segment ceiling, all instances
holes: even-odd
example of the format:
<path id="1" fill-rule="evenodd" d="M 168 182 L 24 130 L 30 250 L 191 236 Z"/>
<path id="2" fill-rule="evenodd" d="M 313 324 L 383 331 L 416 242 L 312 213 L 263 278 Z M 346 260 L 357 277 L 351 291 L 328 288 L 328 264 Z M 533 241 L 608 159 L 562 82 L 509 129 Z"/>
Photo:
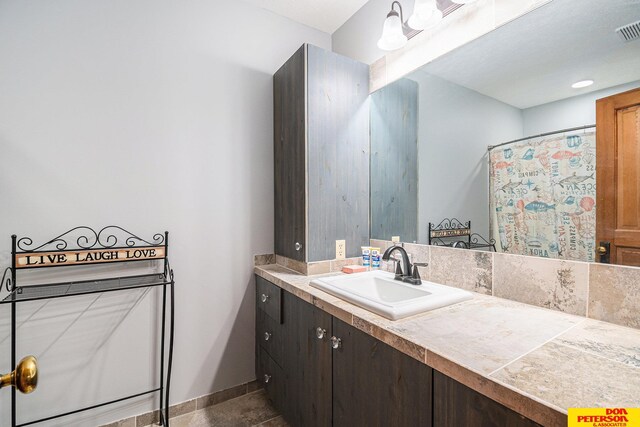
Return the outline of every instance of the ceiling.
<path id="1" fill-rule="evenodd" d="M 369 0 L 244 0 L 249 3 L 277 14 L 322 31 L 331 34 L 343 24 Z"/>
<path id="2" fill-rule="evenodd" d="M 640 0 L 555 0 L 424 66 L 421 70 L 522 109 L 626 83 L 640 79 L 640 40 L 625 43 L 614 31 L 619 27 L 640 20 Z M 577 90 L 570 87 L 572 83 L 590 78 L 596 83 L 587 88 Z"/>

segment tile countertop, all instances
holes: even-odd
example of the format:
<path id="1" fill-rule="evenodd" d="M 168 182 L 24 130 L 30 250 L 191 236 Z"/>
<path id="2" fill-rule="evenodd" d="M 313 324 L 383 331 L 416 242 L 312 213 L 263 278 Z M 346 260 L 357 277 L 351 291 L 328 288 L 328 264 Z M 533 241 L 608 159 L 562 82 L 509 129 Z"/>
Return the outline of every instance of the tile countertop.
<path id="1" fill-rule="evenodd" d="M 311 276 L 304 276 L 278 265 L 255 266 L 256 274 L 323 310 L 496 401 L 545 426 L 566 426 L 568 407 L 640 407 L 640 330 L 633 329 L 494 297 L 474 293 L 474 299 L 403 319 L 391 321 L 310 286 L 310 281 L 317 277 L 335 275 L 340 273 Z"/>

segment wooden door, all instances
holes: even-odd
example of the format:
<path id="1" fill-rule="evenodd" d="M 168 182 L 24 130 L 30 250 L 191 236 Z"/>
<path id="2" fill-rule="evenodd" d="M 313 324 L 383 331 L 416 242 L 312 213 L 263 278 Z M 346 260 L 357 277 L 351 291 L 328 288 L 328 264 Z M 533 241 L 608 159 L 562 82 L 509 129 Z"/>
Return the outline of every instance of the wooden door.
<path id="1" fill-rule="evenodd" d="M 432 368 L 412 358 L 359 330 L 333 317 L 333 335 L 341 340 L 339 348 L 333 350 L 333 425 L 349 427 L 354 426 L 428 427 L 432 425 Z"/>
<path id="2" fill-rule="evenodd" d="M 332 377 L 331 373 L 332 365 L 332 357 L 329 339 L 331 332 L 331 315 L 287 292 L 283 292 L 283 324 L 284 328 L 283 369 L 285 373 L 285 388 L 287 397 L 282 410 L 282 414 L 289 424 L 294 427 L 316 426 L 320 427 L 331 426 L 332 412 L 331 404 L 332 392 Z M 326 331 L 325 336 L 321 339 L 317 338 L 316 331 L 319 326 Z"/>
<path id="3" fill-rule="evenodd" d="M 305 50 L 303 45 L 273 76 L 274 116 L 274 160 L 275 246 L 275 253 L 299 261 L 306 261 L 306 143 L 306 116 L 305 75 Z"/>
<path id="4" fill-rule="evenodd" d="M 597 206 L 596 237 L 596 246 L 600 252 L 599 261 L 617 264 L 640 266 L 640 89 L 636 89 L 598 100 L 596 106 Z M 608 253 L 603 253 L 604 249 L 608 249 Z"/>

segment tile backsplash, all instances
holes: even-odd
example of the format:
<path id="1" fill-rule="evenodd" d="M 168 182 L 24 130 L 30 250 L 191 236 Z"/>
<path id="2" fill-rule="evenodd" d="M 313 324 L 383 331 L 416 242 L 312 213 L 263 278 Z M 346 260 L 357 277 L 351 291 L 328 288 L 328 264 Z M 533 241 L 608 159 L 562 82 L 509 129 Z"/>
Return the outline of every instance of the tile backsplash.
<path id="1" fill-rule="evenodd" d="M 474 251 L 452 251 L 448 248 L 436 247 L 430 247 L 430 281 L 460 288 L 492 296 L 494 279 L 493 280 L 492 254 L 488 252 Z"/>
<path id="2" fill-rule="evenodd" d="M 544 258 L 408 243 L 403 245 L 413 262 L 428 262 L 428 267 L 420 267 L 420 274 L 423 279 L 483 294 L 512 300 L 528 304 L 625 326 L 640 329 L 640 268 Z M 255 258 L 256 265 L 274 262 L 305 275 L 323 274 L 340 271 L 345 264 L 361 264 L 361 258 L 355 258 L 308 263 L 299 262 L 281 256 L 261 255 Z M 371 246 L 378 247 L 383 251 L 394 244 L 390 241 L 371 239 Z M 382 268 L 393 272 L 394 263 L 383 263 Z"/>
<path id="3" fill-rule="evenodd" d="M 640 268 L 533 257 L 490 252 L 406 243 L 404 247 L 411 256 L 413 262 L 428 262 L 429 266 L 420 269 L 421 276 L 430 281 L 568 313 L 640 329 Z M 391 241 L 371 239 L 371 245 L 385 249 L 392 245 Z M 383 265 L 390 271 L 393 265 Z"/>
<path id="4" fill-rule="evenodd" d="M 590 264 L 588 310 L 590 317 L 595 318 L 609 322 L 632 327 L 640 329 L 640 268 L 618 266 L 602 264 Z"/>
<path id="5" fill-rule="evenodd" d="M 341 260 L 330 260 L 306 263 L 278 255 L 274 255 L 275 263 L 295 271 L 301 274 L 308 275 L 324 274 L 328 273 L 341 271 L 344 266 L 355 264 L 361 264 L 361 258 L 348 258 Z M 258 257 L 266 257 L 266 255 L 257 256 L 253 261 L 258 261 Z M 264 258 L 260 258 L 261 261 Z"/>
<path id="6" fill-rule="evenodd" d="M 493 265 L 494 272 L 493 289 L 493 295 L 499 297 L 510 299 L 529 304 L 582 316 L 587 316 L 588 276 L 589 263 L 573 262 L 562 260 L 505 254 L 494 254 Z"/>

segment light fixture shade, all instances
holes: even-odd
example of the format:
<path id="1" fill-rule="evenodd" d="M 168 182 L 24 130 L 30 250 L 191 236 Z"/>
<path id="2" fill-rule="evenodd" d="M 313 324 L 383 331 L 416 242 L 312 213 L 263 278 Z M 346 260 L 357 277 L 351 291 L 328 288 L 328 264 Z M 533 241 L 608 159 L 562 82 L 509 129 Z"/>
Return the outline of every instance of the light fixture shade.
<path id="1" fill-rule="evenodd" d="M 443 19 L 443 13 L 437 7 L 435 0 L 416 0 L 414 11 L 408 21 L 408 25 L 413 29 L 418 30 L 425 30 L 438 24 Z"/>
<path id="2" fill-rule="evenodd" d="M 594 83 L 594 81 L 590 79 L 586 79 L 588 80 L 584 80 L 576 82 L 571 85 L 571 87 L 575 89 L 584 88 L 590 86 Z"/>
<path id="3" fill-rule="evenodd" d="M 393 11 L 388 14 L 384 24 L 382 34 L 377 44 L 378 48 L 387 51 L 399 49 L 405 46 L 408 40 L 403 32 L 401 20 L 397 12 Z"/>

